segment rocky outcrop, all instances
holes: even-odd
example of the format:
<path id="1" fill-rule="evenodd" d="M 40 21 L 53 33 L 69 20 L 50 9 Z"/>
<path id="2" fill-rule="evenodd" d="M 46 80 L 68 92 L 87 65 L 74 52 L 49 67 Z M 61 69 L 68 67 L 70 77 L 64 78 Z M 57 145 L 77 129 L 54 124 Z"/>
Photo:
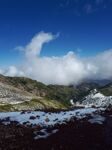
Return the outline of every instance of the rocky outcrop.
<path id="1" fill-rule="evenodd" d="M 33 96 L 30 94 L 26 92 L 24 92 L 18 89 L 6 84 L 0 82 L 0 103 L 3 104 L 7 104 L 5 103 L 12 104 L 21 103 L 25 101 L 30 101 L 31 100 Z"/>
<path id="2" fill-rule="evenodd" d="M 111 105 L 112 107 L 112 96 L 106 96 L 99 92 L 99 91 L 95 89 L 91 91 L 89 95 L 85 97 L 81 103 L 82 106 L 89 107 L 95 106 L 96 107 L 109 107 Z"/>

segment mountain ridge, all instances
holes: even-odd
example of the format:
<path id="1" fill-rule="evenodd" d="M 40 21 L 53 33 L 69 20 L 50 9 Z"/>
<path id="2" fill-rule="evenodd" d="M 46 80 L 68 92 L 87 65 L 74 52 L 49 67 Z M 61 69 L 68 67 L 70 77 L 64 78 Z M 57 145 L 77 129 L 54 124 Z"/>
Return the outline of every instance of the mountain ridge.
<path id="1" fill-rule="evenodd" d="M 100 84 L 95 81 L 82 81 L 84 82 L 77 84 L 79 85 L 71 85 L 67 86 L 61 85 L 45 85 L 45 84 L 29 78 L 23 77 L 11 77 L 0 75 L 0 86 L 1 90 L 4 86 L 6 92 L 5 93 L 5 97 L 9 97 L 7 98 L 7 102 L 6 104 L 4 99 L 3 101 L 3 96 L 0 95 L 0 105 L 7 104 L 9 109 L 9 104 L 14 104 L 14 101 L 15 101 L 16 106 L 12 106 L 14 107 L 13 109 L 11 105 L 11 110 L 20 109 L 18 110 L 25 109 L 47 109 L 51 108 L 62 109 L 69 108 L 72 106 L 71 101 L 73 98 L 74 103 L 78 101 L 80 101 L 79 102 L 83 100 L 83 98 L 90 94 L 90 93 L 93 89 L 97 89 L 100 92 L 106 96 L 106 95 L 111 96 L 112 94 L 112 88 L 111 83 L 106 84 L 102 80 L 103 86 Z M 12 94 L 13 95 L 11 99 L 11 91 L 12 90 L 13 91 Z M 19 96 L 19 101 L 18 98 L 18 94 Z M 0 109 L 0 110 L 4 110 L 2 109 L 4 108 Z M 12 99 L 16 99 L 14 100 L 12 100 Z M 7 89 L 8 86 L 8 91 Z M 26 95 L 26 99 L 25 97 Z M 27 98 L 28 96 L 28 100 Z"/>

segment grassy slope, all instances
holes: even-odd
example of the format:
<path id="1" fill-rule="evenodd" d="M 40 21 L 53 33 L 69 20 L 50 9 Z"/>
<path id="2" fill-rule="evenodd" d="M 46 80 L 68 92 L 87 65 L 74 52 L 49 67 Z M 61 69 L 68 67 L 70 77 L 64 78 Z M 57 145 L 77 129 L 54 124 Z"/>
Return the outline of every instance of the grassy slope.
<path id="1" fill-rule="evenodd" d="M 4 105 L 0 105 L 0 110 L 1 112 L 6 111 L 14 111 L 29 110 L 44 109 L 65 109 L 67 108 L 65 104 L 64 106 L 64 104 L 59 102 L 55 100 L 56 101 L 52 100 L 50 100 L 46 99 L 48 100 L 42 99 L 32 99 L 31 101 L 27 101 L 19 104 L 12 104 L 14 105 L 8 104 Z"/>
<path id="2" fill-rule="evenodd" d="M 99 89 L 101 93 L 105 95 L 106 96 L 112 96 L 112 83 L 111 83 L 109 84 L 108 84 L 105 86 Z"/>

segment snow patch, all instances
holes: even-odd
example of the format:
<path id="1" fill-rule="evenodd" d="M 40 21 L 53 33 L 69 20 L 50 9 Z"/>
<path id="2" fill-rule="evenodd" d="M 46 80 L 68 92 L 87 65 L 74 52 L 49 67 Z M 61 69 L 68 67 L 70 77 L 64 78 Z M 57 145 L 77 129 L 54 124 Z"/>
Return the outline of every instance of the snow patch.
<path id="1" fill-rule="evenodd" d="M 39 131 L 35 131 L 34 133 L 35 137 L 34 138 L 35 140 L 40 139 L 44 139 L 52 135 L 53 134 L 57 133 L 58 131 L 58 129 L 55 129 L 50 132 L 49 132 L 45 129 L 43 129 Z"/>
<path id="2" fill-rule="evenodd" d="M 85 107 L 93 107 L 91 106 L 100 107 L 109 107 L 107 106 L 112 105 L 112 96 L 105 96 L 101 93 L 99 92 L 95 89 L 91 91 L 89 95 L 85 97 L 85 98 L 82 102 L 81 104 Z"/>
<path id="3" fill-rule="evenodd" d="M 74 102 L 72 98 L 70 101 L 70 104 L 74 106 Z"/>
<path id="4" fill-rule="evenodd" d="M 94 118 L 87 120 L 91 123 L 94 124 L 95 123 L 99 124 L 103 124 L 106 118 L 100 115 L 96 115 L 94 116 L 92 117 Z"/>
<path id="5" fill-rule="evenodd" d="M 104 98 L 105 96 L 104 95 L 100 93 L 95 93 L 97 94 L 93 95 L 93 98 Z"/>
<path id="6" fill-rule="evenodd" d="M 38 125 L 42 127 L 54 126 L 54 125 L 58 124 L 62 124 L 68 122 L 69 122 L 72 117 L 76 117 L 77 119 L 81 119 L 86 117 L 89 113 L 91 116 L 94 112 L 99 111 L 100 111 L 100 109 L 90 108 L 82 108 L 84 109 L 80 109 L 68 111 L 62 111 L 58 113 L 54 113 L 48 112 L 47 113 L 42 111 L 38 111 L 24 112 L 25 113 L 19 112 L 10 112 L 0 113 L 0 120 L 4 121 L 2 122 L 5 123 L 10 124 L 11 121 L 15 121 L 19 123 L 20 124 L 25 124 L 27 122 L 29 122 L 27 123 L 33 126 L 34 125 Z"/>

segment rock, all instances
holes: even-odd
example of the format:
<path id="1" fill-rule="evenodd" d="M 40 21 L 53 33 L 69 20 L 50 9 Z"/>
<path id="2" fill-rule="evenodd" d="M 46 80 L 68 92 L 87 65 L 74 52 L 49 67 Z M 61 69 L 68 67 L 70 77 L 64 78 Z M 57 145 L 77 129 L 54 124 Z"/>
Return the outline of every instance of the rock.
<path id="1" fill-rule="evenodd" d="M 28 119 L 34 120 L 37 118 L 34 116 L 30 116 L 30 118 Z"/>

